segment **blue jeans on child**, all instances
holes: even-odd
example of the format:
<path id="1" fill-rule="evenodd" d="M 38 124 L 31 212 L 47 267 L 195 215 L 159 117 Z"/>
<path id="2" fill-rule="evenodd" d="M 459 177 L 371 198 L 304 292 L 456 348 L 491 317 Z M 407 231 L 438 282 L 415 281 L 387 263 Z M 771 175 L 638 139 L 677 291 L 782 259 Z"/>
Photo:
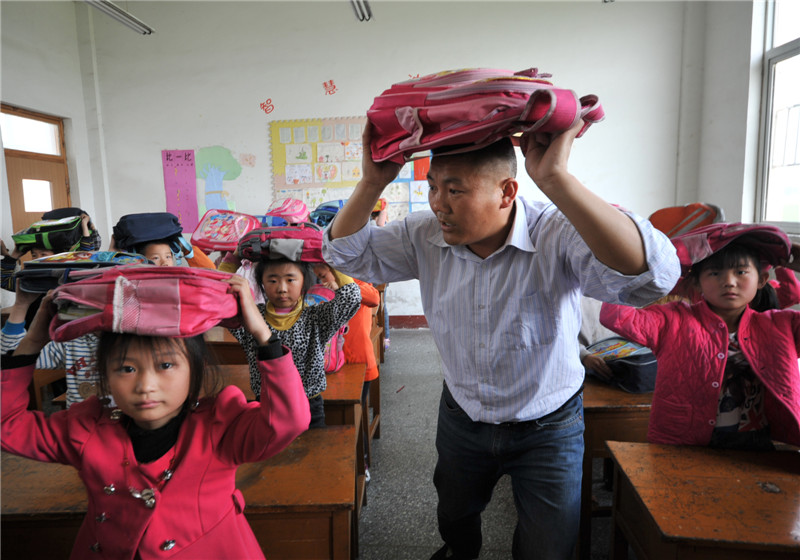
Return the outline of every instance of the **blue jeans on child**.
<path id="1" fill-rule="evenodd" d="M 514 559 L 566 560 L 571 557 L 578 535 L 580 509 L 584 426 L 582 393 L 576 394 L 558 410 L 539 419 L 520 423 L 489 424 L 472 421 L 455 401 L 445 384 L 440 402 L 436 443 L 438 458 L 434 478 L 439 500 L 437 509 L 440 534 L 457 558 L 477 558 L 482 544 L 481 514 L 490 501 L 494 487 L 502 475 L 510 474 L 518 520 L 513 539 L 512 551 Z"/>

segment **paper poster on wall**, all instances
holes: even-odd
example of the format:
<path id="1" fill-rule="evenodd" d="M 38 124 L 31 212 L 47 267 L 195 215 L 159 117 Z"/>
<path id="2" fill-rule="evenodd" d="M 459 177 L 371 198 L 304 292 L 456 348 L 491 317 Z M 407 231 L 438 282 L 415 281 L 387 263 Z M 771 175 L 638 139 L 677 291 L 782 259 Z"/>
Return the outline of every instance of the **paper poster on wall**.
<path id="1" fill-rule="evenodd" d="M 361 135 L 367 119 L 363 117 L 270 121 L 270 139 L 273 175 L 273 195 L 275 201 L 291 198 L 302 200 L 311 211 L 324 202 L 340 199 L 347 199 L 362 176 L 362 159 L 364 147 L 361 141 Z M 427 175 L 430 164 L 430 158 L 421 158 L 404 164 L 396 180 L 388 185 L 383 194 L 388 201 L 389 220 L 402 219 L 412 211 L 429 209 Z"/>
<path id="2" fill-rule="evenodd" d="M 331 188 L 343 188 L 354 187 L 361 177 L 361 155 L 363 150 L 361 136 L 366 117 L 347 117 L 276 121 L 270 122 L 270 139 L 273 175 L 273 192 L 277 199 L 278 194 L 284 190 L 313 189 L 322 187 Z M 332 199 L 345 197 L 333 196 Z"/>
<path id="3" fill-rule="evenodd" d="M 177 216 L 184 230 L 190 232 L 195 229 L 199 220 L 197 199 L 195 157 L 194 150 L 162 150 L 162 164 L 166 197 L 166 211 Z"/>
<path id="4" fill-rule="evenodd" d="M 230 150 L 222 146 L 212 146 L 199 149 L 196 156 L 196 171 L 197 177 L 205 180 L 204 205 L 205 211 L 212 209 L 234 210 L 235 206 L 228 192 L 223 186 L 223 182 L 235 179 L 242 173 L 242 167 Z"/>

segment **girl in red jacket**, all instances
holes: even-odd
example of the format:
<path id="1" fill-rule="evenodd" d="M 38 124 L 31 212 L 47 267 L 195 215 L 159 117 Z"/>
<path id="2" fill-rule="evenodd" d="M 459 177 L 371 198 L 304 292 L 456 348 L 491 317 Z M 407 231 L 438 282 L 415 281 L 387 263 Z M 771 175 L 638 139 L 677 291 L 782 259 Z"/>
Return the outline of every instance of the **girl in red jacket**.
<path id="1" fill-rule="evenodd" d="M 53 295 L 46 296 L 27 334 L 13 354 L 2 356 L 2 450 L 37 460 L 74 465 L 87 489 L 89 507 L 70 558 L 150 559 L 168 556 L 173 559 L 264 558 L 262 551 L 245 518 L 242 493 L 235 488 L 235 474 L 238 464 L 264 460 L 286 448 L 309 425 L 310 415 L 303 387 L 289 351 L 282 347 L 256 308 L 247 281 L 235 276 L 227 280 L 238 301 L 243 327 L 257 340 L 261 378 L 261 402 L 247 402 L 240 388 L 229 386 L 216 393 L 206 363 L 207 354 L 202 333 L 188 339 L 105 332 L 101 334 L 96 357 L 102 395 L 112 395 L 117 407 L 112 409 L 96 395 L 48 417 L 37 411 L 28 411 L 28 390 L 38 353 L 49 340 L 48 326 L 54 314 Z"/>
<path id="2" fill-rule="evenodd" d="M 604 303 L 599 316 L 603 325 L 629 339 L 652 349 L 659 362 L 647 439 L 654 443 L 704 445 L 753 449 L 771 449 L 773 439 L 800 446 L 800 372 L 797 365 L 800 348 L 800 312 L 793 310 L 764 310 L 765 289 L 769 290 L 765 261 L 777 266 L 790 257 L 788 238 L 779 230 L 769 231 L 770 226 L 750 226 L 715 224 L 699 233 L 695 232 L 674 240 L 683 266 L 691 266 L 685 280 L 703 295 L 695 304 L 677 302 L 640 309 Z M 796 259 L 790 266 L 800 267 Z"/>

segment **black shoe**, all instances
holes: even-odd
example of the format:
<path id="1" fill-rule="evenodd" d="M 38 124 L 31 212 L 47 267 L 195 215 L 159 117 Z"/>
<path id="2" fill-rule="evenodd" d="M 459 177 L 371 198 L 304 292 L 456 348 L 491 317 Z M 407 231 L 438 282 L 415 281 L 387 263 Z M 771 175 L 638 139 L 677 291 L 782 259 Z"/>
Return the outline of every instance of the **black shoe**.
<path id="1" fill-rule="evenodd" d="M 431 556 L 430 560 L 474 560 L 463 556 L 459 555 L 453 552 L 447 544 L 443 546 Z"/>

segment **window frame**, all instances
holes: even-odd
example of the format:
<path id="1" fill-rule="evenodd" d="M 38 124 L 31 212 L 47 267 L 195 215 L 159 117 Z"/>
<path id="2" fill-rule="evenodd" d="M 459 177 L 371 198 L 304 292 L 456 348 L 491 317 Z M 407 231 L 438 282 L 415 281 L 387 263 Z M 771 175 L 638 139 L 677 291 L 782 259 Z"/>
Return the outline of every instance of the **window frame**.
<path id="1" fill-rule="evenodd" d="M 767 196 L 768 198 L 767 184 L 772 156 L 772 124 L 774 81 L 774 66 L 783 61 L 800 55 L 800 37 L 794 40 L 776 47 L 766 49 L 763 61 L 760 126 L 761 130 L 759 146 L 759 160 L 757 182 L 757 221 L 777 226 L 791 235 L 800 235 L 800 221 L 794 222 L 770 221 L 766 220 Z M 767 37 L 771 43 L 774 10 L 770 10 L 768 17 L 769 26 Z"/>

